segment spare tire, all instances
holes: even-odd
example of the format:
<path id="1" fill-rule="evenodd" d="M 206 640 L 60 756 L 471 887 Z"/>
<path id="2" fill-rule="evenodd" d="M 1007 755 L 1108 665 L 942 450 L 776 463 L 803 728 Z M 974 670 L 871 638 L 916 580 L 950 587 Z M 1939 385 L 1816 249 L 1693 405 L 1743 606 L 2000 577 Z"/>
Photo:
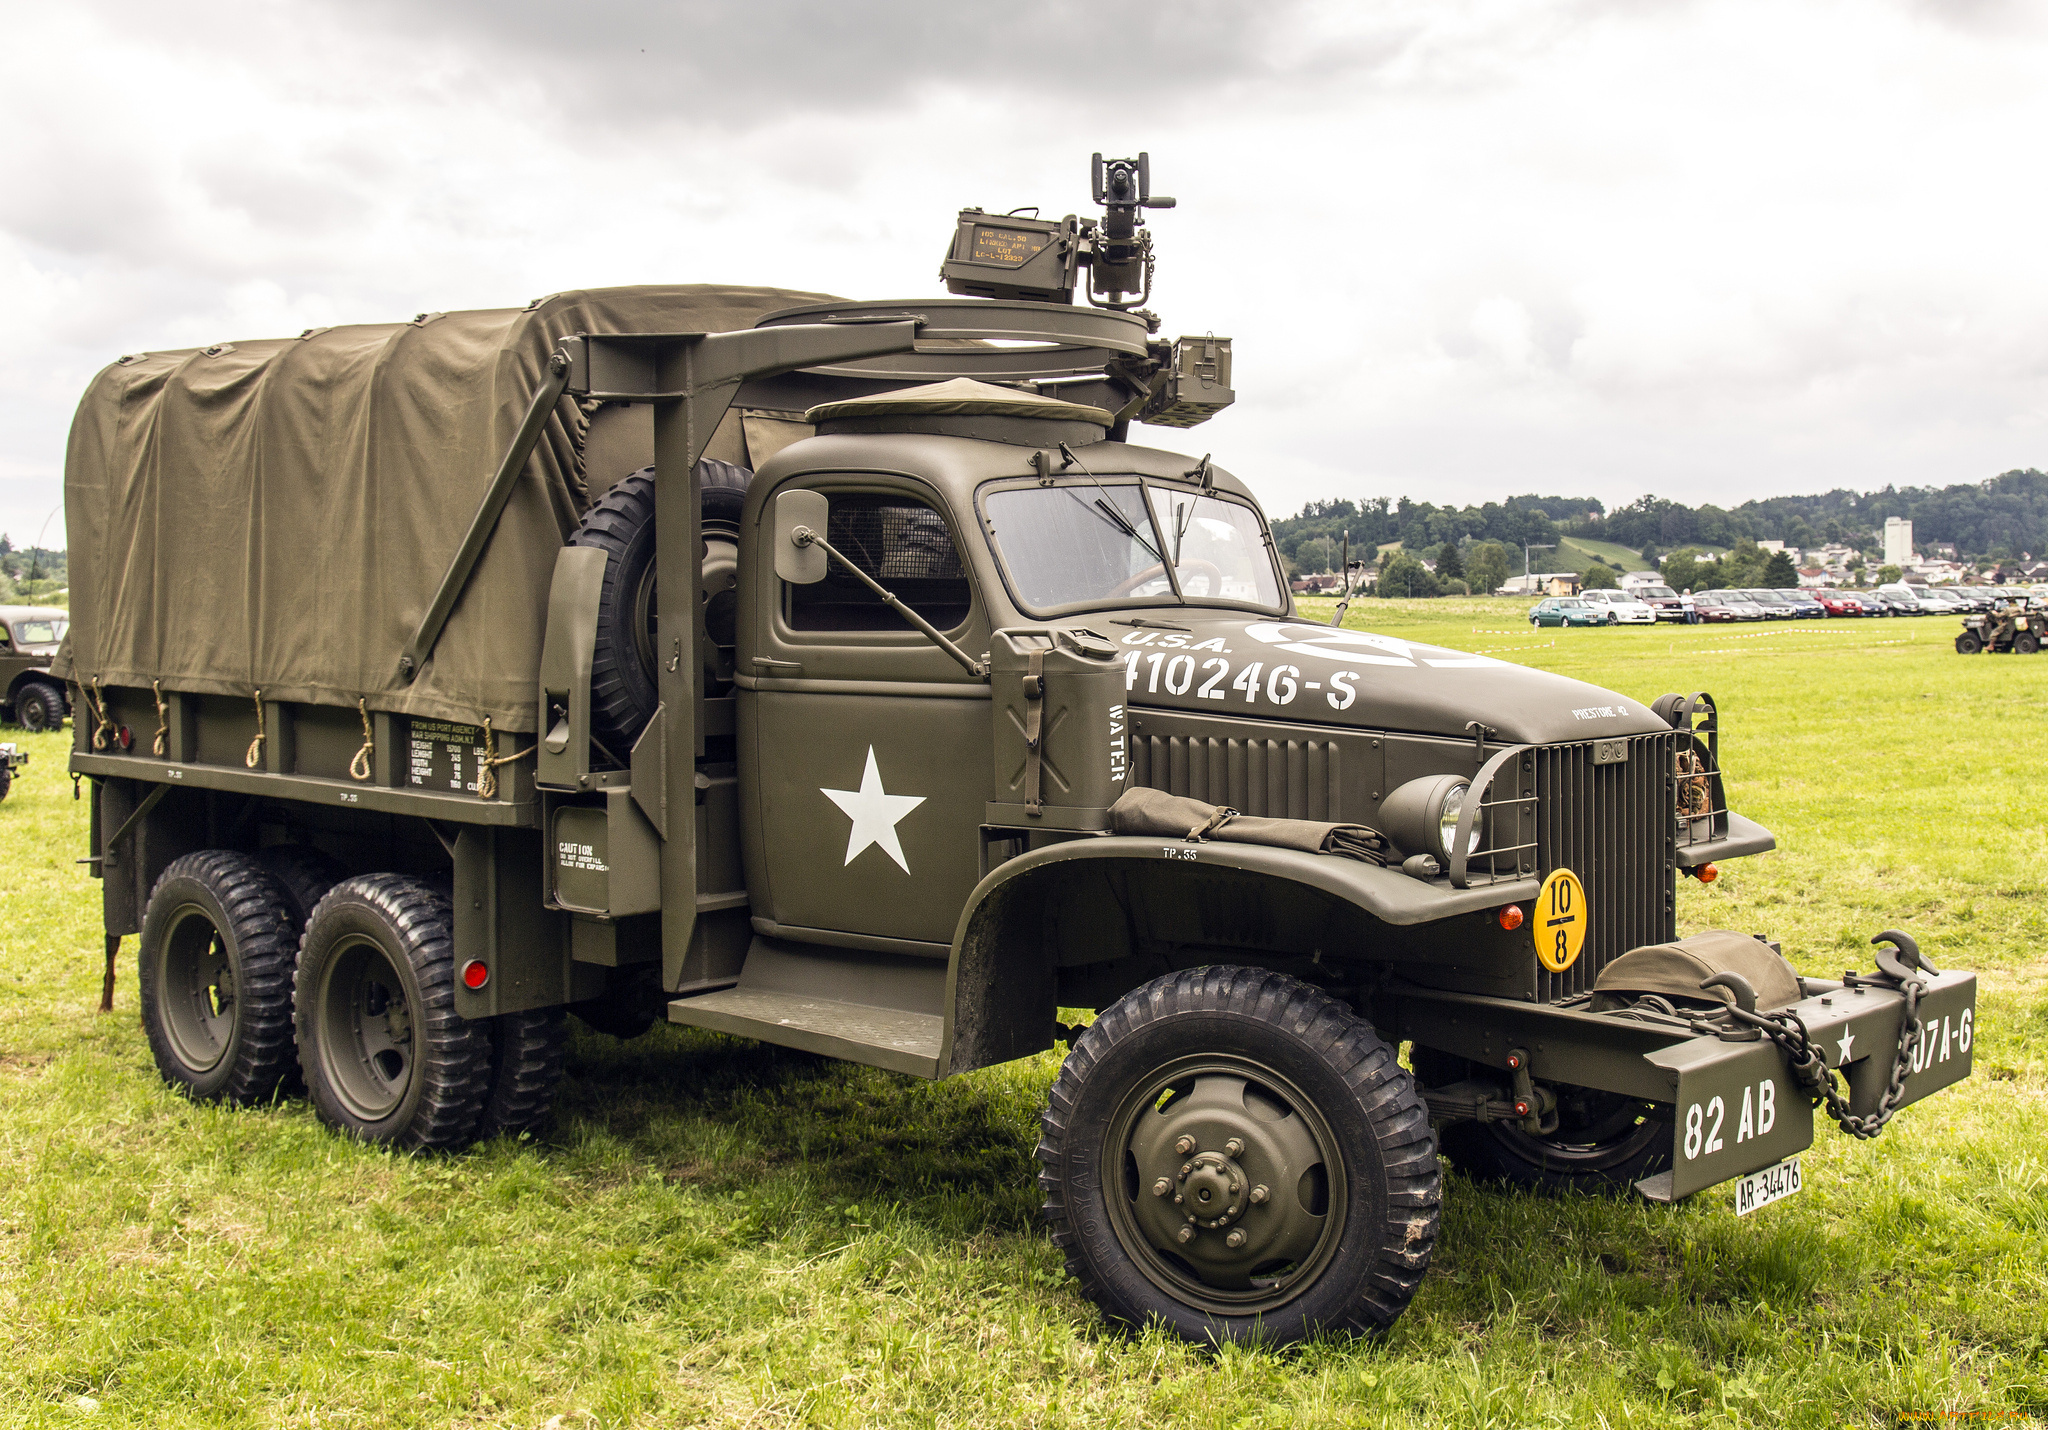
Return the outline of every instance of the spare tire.
<path id="1" fill-rule="evenodd" d="M 647 467 L 624 478 L 603 493 L 587 512 L 569 544 L 604 549 L 609 555 L 601 596 L 591 675 L 591 716 L 595 735 L 617 760 L 625 760 L 657 707 L 657 663 L 654 468 Z M 707 530 L 721 528 L 736 536 L 751 470 L 707 457 L 699 461 L 700 519 Z"/>

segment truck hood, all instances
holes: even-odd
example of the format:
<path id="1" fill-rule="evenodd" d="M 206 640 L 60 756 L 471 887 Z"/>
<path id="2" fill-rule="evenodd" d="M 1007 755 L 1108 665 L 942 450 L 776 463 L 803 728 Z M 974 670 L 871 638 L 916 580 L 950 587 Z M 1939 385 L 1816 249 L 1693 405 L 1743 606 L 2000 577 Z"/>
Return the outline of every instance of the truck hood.
<path id="1" fill-rule="evenodd" d="M 1586 683 L 1486 657 L 1354 629 L 1338 629 L 1303 621 L 1192 609 L 1153 611 L 1140 616 L 1095 618 L 1086 623 L 1107 633 L 1125 659 L 1129 705 L 1470 739 L 1468 721 L 1492 725 L 1494 742 L 1545 744 L 1650 733 L 1669 728 L 1646 705 Z"/>

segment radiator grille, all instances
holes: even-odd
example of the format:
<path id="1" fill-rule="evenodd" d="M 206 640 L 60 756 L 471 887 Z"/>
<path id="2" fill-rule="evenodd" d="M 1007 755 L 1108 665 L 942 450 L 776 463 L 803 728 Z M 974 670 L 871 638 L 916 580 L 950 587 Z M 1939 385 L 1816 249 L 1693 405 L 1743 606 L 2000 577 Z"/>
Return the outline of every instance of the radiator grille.
<path id="1" fill-rule="evenodd" d="M 1132 784 L 1233 808 L 1245 815 L 1325 821 L 1343 820 L 1341 789 L 1341 749 L 1330 741 L 1154 736 L 1132 739 Z"/>
<path id="2" fill-rule="evenodd" d="M 1587 941 L 1578 960 L 1562 975 L 1538 968 L 1538 1001 L 1549 1002 L 1588 991 L 1606 963 L 1636 946 L 1667 941 L 1675 935 L 1673 847 L 1676 835 L 1673 762 L 1681 734 L 1642 735 L 1617 742 L 1627 747 L 1626 761 L 1598 764 L 1593 743 L 1535 748 L 1537 866 L 1544 875 L 1559 867 L 1569 867 L 1585 885 L 1590 913 Z"/>

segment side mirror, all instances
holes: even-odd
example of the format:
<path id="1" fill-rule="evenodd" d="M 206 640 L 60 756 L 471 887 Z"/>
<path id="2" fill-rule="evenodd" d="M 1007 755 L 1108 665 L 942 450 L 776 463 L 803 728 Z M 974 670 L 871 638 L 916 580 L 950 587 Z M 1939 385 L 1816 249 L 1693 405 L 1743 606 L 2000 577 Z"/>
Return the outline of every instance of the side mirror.
<path id="1" fill-rule="evenodd" d="M 806 585 L 822 581 L 827 575 L 828 560 L 825 548 L 808 538 L 826 536 L 830 502 L 823 493 L 806 490 L 789 490 L 778 494 L 774 504 L 773 527 L 774 570 L 780 578 L 793 584 Z M 799 545 L 799 532 L 805 536 Z"/>

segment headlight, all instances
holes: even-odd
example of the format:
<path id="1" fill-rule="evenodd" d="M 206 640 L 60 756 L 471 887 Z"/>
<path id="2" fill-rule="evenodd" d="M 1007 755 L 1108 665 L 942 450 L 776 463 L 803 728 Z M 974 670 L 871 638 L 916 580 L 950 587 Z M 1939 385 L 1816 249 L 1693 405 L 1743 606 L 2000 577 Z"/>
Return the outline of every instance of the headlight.
<path id="1" fill-rule="evenodd" d="M 1470 785 L 1460 783 L 1445 796 L 1440 804 L 1438 819 L 1442 854 L 1447 860 L 1454 851 L 1458 824 Z M 1467 856 L 1476 851 L 1479 843 L 1480 830 L 1476 818 L 1468 839 Z"/>
<path id="2" fill-rule="evenodd" d="M 1457 827 L 1471 784 L 1466 776 L 1445 774 L 1421 777 L 1397 787 L 1380 806 L 1379 827 L 1405 854 L 1430 854 L 1447 861 L 1454 851 Z M 1476 813 L 1467 841 L 1466 855 L 1476 852 L 1483 840 L 1483 815 Z"/>

